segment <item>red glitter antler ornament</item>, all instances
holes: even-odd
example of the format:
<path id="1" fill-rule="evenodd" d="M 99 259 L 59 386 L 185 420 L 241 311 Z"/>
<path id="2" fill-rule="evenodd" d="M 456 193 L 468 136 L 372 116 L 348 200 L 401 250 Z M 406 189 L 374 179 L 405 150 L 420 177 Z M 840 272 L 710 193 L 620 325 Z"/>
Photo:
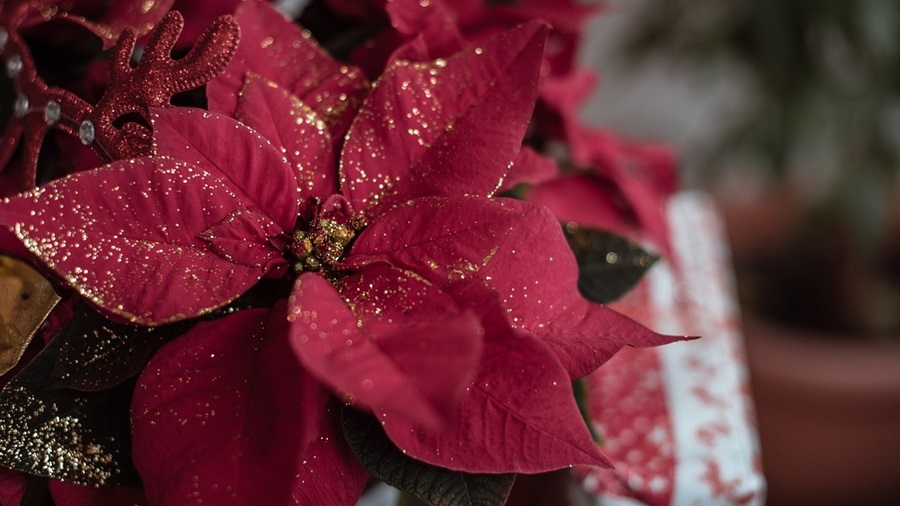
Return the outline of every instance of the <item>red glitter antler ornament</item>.
<path id="1" fill-rule="evenodd" d="M 224 70 L 235 53 L 239 37 L 239 29 L 235 20 L 229 16 L 220 17 L 206 30 L 186 56 L 172 61 L 170 54 L 183 26 L 183 18 L 176 10 L 166 15 L 155 29 L 138 65 L 133 69 L 129 63 L 136 41 L 136 33 L 131 29 L 124 31 L 114 48 L 108 88 L 97 105 L 84 119 L 92 124 L 83 123 L 79 136 L 84 143 L 97 142 L 108 159 L 119 159 L 150 154 L 151 146 L 149 127 L 133 122 L 126 123 L 120 130 L 114 124 L 115 120 L 129 113 L 138 113 L 149 123 L 149 108 L 167 106 L 171 97 L 177 93 L 201 86 Z"/>
<path id="2" fill-rule="evenodd" d="M 221 16 L 207 29 L 187 55 L 179 60 L 172 60 L 170 54 L 183 26 L 183 19 L 177 11 L 168 13 L 154 30 L 138 65 L 133 68 L 130 63 L 137 36 L 134 29 L 125 29 L 114 46 L 108 87 L 96 107 L 64 89 L 47 85 L 38 74 L 29 50 L 19 33 L 19 28 L 29 14 L 49 5 L 47 1 L 34 0 L 7 3 L 0 7 L 0 50 L 6 74 L 12 81 L 15 95 L 13 111 L 0 146 L 0 168 L 7 166 L 21 139 L 23 146 L 16 190 L 26 190 L 35 186 L 37 161 L 44 138 L 51 128 L 79 138 L 103 158 L 109 160 L 146 155 L 150 153 L 150 132 L 147 126 L 131 121 L 118 128 L 114 123 L 126 114 L 138 114 L 149 123 L 148 108 L 166 106 L 174 94 L 201 86 L 225 69 L 237 48 L 239 33 L 237 22 L 229 16 Z"/>

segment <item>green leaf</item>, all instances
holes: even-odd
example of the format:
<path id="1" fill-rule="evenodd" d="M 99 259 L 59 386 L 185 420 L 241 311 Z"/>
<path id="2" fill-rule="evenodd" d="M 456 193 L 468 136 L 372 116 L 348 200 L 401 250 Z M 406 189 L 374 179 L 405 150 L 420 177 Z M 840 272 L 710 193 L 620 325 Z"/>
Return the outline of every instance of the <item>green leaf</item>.
<path id="1" fill-rule="evenodd" d="M 61 339 L 53 340 L 16 376 L 0 392 L 0 465 L 34 475 L 42 476 L 95 486 L 108 484 L 133 485 L 139 481 L 136 471 L 131 464 L 130 405 L 134 382 L 128 382 L 107 391 L 86 393 L 68 389 L 46 390 L 45 386 L 60 352 Z"/>
<path id="2" fill-rule="evenodd" d="M 379 421 L 373 417 L 345 407 L 342 412 L 344 435 L 350 446 L 368 472 L 390 485 L 417 497 L 426 503 L 435 506 L 499 506 L 504 504 L 515 480 L 515 474 L 473 474 L 436 467 L 408 457 L 392 443 L 385 433 Z"/>
<path id="3" fill-rule="evenodd" d="M 61 343 L 61 349 L 45 388 L 49 389 L 66 388 L 91 392 L 108 389 L 138 375 L 161 347 L 189 330 L 198 320 L 186 321 L 155 327 L 149 327 L 113 322 L 88 307 L 82 307 L 76 313 L 72 320 L 57 338 Z M 275 283 L 264 281 L 227 306 L 201 318 L 207 320 L 215 319 L 240 310 L 258 307 L 270 307 L 279 296 L 286 296 L 286 288 Z"/>
<path id="4" fill-rule="evenodd" d="M 572 382 L 573 391 L 578 408 L 593 439 L 597 444 L 602 444 L 602 439 L 593 422 L 593 417 L 590 410 L 587 388 L 585 384 L 585 378 L 580 378 Z"/>
<path id="5" fill-rule="evenodd" d="M 183 322 L 157 327 L 145 327 L 113 322 L 88 307 L 83 307 L 75 314 L 70 322 L 56 338 L 59 343 L 60 350 L 45 387 L 49 389 L 67 388 L 89 392 L 95 392 L 111 388 L 139 374 L 157 351 L 164 345 L 190 328 L 193 322 Z"/>
<path id="6" fill-rule="evenodd" d="M 578 288 L 584 297 L 591 301 L 604 304 L 617 300 L 634 287 L 644 274 L 659 258 L 649 253 L 633 242 L 603 230 L 567 227 L 565 231 L 566 238 L 575 255 L 579 270 Z"/>

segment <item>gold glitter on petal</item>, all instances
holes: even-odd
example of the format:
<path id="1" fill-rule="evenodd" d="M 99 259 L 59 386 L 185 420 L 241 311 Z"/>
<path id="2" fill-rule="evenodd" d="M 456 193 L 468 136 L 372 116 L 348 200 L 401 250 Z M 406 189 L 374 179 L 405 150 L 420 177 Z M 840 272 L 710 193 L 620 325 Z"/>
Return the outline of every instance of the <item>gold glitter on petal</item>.
<path id="1" fill-rule="evenodd" d="M 7 372 L 18 363 L 25 349 L 50 312 L 56 305 L 60 299 L 49 282 L 35 270 L 23 262 L 7 256 L 0 256 L 0 374 Z"/>

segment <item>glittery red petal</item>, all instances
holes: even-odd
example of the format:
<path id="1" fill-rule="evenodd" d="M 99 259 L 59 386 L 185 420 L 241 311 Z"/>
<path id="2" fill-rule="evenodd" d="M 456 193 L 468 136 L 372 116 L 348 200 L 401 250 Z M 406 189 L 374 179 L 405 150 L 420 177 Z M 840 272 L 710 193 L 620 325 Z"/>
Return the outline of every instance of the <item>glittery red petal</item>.
<path id="1" fill-rule="evenodd" d="M 157 157 L 120 162 L 53 181 L 32 192 L 25 193 L 0 203 L 0 220 L 14 232 L 27 248 L 83 295 L 106 312 L 141 324 L 158 324 L 196 316 L 223 305 L 243 293 L 266 273 L 264 269 L 239 265 L 218 254 L 198 235 L 234 212 L 246 209 L 240 200 L 216 177 L 198 168 L 169 158 Z"/>
<path id="2" fill-rule="evenodd" d="M 361 233 L 353 247 L 348 261 L 360 265 L 381 261 L 414 272 L 447 291 L 459 280 L 477 279 L 494 291 L 512 327 L 529 331 L 544 341 L 562 362 L 573 379 L 593 371 L 624 345 L 651 346 L 671 342 L 677 338 L 660 335 L 602 306 L 590 303 L 579 294 L 577 287 L 578 268 L 558 221 L 547 209 L 525 202 L 507 199 L 429 197 L 414 200 L 387 213 Z"/>
<path id="3" fill-rule="evenodd" d="M 538 473 L 580 464 L 596 466 L 610 465 L 593 441 L 576 405 L 568 373 L 549 348 L 533 337 L 523 333 L 516 333 L 503 321 L 502 316 L 486 328 L 484 353 L 477 378 L 465 395 L 454 425 L 444 430 L 437 431 L 412 424 L 403 419 L 383 417 L 385 431 L 395 444 L 409 456 L 448 469 L 479 473 L 504 473 L 509 472 Z M 490 301 L 480 301 L 469 291 L 469 302 L 482 310 L 492 306 L 499 311 Z"/>
<path id="4" fill-rule="evenodd" d="M 337 290 L 318 274 L 303 274 L 296 283 L 289 305 L 290 332 L 294 350 L 310 371 L 333 388 L 346 400 L 393 419 L 401 418 L 413 424 L 439 428 L 453 418 L 464 390 L 474 376 L 481 350 L 482 329 L 475 314 L 459 311 L 448 296 L 418 279 L 399 270 L 384 265 L 371 267 L 338 282 Z"/>
<path id="5" fill-rule="evenodd" d="M 160 350 L 145 370 L 135 390 L 132 412 L 135 459 L 151 503 L 178 506 L 203 504 L 285 504 L 353 506 L 367 478 L 341 433 L 339 405 L 325 388 L 305 372 L 290 349 L 283 304 L 275 309 L 246 310 L 212 322 L 200 323 L 187 334 Z"/>
<path id="6" fill-rule="evenodd" d="M 240 94 L 235 117 L 264 136 L 288 159 L 295 171 L 302 198 L 312 196 L 324 199 L 337 192 L 337 176 L 335 150 L 331 136 L 323 119 L 314 110 L 276 83 L 252 75 L 247 77 Z"/>
<path id="7" fill-rule="evenodd" d="M 355 209 L 366 209 L 368 214 L 376 215 L 392 205 L 417 196 L 436 195 L 490 195 L 498 189 L 520 147 L 536 98 L 540 67 L 547 27 L 535 22 L 507 32 L 477 48 L 470 48 L 447 59 L 425 63 L 395 62 L 378 81 L 348 133 L 341 159 L 342 191 L 351 201 Z"/>
<path id="8" fill-rule="evenodd" d="M 294 24 L 268 3 L 258 0 L 248 0 L 240 6 L 235 16 L 241 28 L 241 40 L 234 58 L 223 74 L 208 84 L 207 93 L 210 110 L 230 115 L 236 110 L 239 92 L 247 74 L 252 72 L 285 88 L 318 113 L 325 121 L 335 139 L 341 139 L 368 88 L 368 83 L 360 70 L 331 58 L 312 38 L 309 32 Z"/>
<path id="9" fill-rule="evenodd" d="M 219 177 L 244 203 L 248 208 L 258 211 L 269 217 L 285 231 L 293 230 L 299 209 L 298 176 L 281 153 L 257 132 L 228 117 L 196 109 L 184 108 L 152 109 L 154 149 L 157 154 L 170 156 L 193 164 Z"/>
<path id="10" fill-rule="evenodd" d="M 584 227 L 597 228 L 628 236 L 634 232 L 635 224 L 633 216 L 627 206 L 622 204 L 621 200 L 616 198 L 616 191 L 609 181 L 593 174 L 577 173 L 570 173 L 535 186 L 528 194 L 528 200 L 551 210 L 558 220 L 564 223 L 575 222 Z"/>

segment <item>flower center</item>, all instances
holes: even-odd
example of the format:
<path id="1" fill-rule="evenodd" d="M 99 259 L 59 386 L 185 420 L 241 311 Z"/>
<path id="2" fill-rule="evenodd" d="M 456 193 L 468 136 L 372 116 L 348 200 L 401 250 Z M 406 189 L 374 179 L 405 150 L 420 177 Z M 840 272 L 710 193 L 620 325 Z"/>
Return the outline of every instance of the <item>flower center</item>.
<path id="1" fill-rule="evenodd" d="M 333 196 L 322 203 L 316 198 L 309 199 L 293 233 L 288 248 L 293 258 L 293 268 L 296 273 L 329 270 L 341 259 L 346 248 L 363 225 L 353 217 L 348 204 L 341 196 Z"/>
<path id="2" fill-rule="evenodd" d="M 305 271 L 319 271 L 325 266 L 331 266 L 340 259 L 346 246 L 355 235 L 354 229 L 330 219 L 319 219 L 312 222 L 307 230 L 296 230 L 293 234 L 290 250 L 295 257 L 294 270 L 299 273 Z"/>

